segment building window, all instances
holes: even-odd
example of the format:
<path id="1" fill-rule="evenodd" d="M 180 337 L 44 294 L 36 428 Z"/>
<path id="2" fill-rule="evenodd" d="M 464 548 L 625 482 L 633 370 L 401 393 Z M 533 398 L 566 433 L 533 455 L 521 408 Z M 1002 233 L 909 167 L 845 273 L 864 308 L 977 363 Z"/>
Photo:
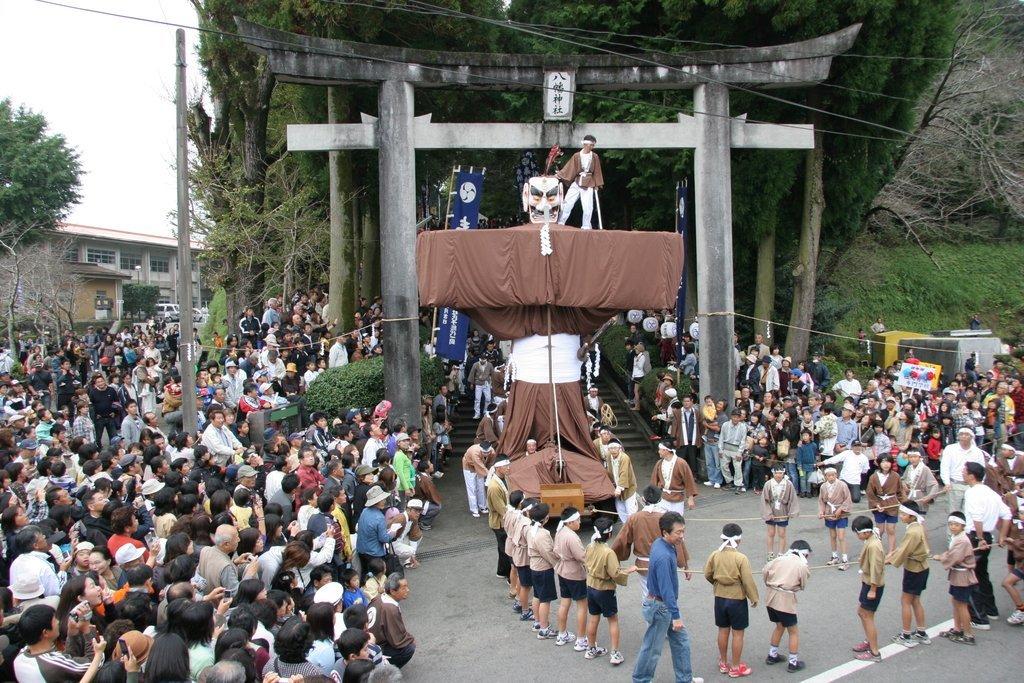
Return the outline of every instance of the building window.
<path id="1" fill-rule="evenodd" d="M 163 273 L 170 273 L 169 262 L 169 257 L 165 256 L 150 256 L 150 270 L 154 272 Z"/>
<path id="2" fill-rule="evenodd" d="M 142 261 L 141 255 L 122 252 L 120 256 L 120 268 L 123 270 L 134 270 L 138 267 L 141 267 Z"/>
<path id="3" fill-rule="evenodd" d="M 99 298 L 105 298 L 107 295 L 106 290 L 96 290 L 96 297 Z"/>
<path id="4" fill-rule="evenodd" d="M 62 260 L 73 263 L 77 263 L 79 259 L 79 250 L 78 245 L 70 244 L 66 246 Z"/>
<path id="5" fill-rule="evenodd" d="M 116 252 L 113 250 L 93 248 L 87 248 L 86 253 L 86 262 L 93 264 L 113 265 L 116 260 Z"/>

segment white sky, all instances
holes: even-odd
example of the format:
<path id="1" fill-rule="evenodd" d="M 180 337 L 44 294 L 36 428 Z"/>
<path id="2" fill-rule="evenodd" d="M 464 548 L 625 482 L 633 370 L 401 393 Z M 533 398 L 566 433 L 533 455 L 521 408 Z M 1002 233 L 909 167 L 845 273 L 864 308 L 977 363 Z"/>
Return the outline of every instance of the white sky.
<path id="1" fill-rule="evenodd" d="M 103 16 L 43 4 L 30 0 L 1 0 L 0 9 L 0 95 L 46 116 L 52 132 L 61 133 L 79 153 L 84 172 L 81 189 L 82 201 L 72 209 L 68 222 L 154 234 L 171 234 L 170 212 L 176 208 L 174 78 L 175 28 Z M 196 26 L 196 15 L 188 0 L 59 0 L 67 4 Z M 189 93 L 199 93 L 202 86 L 195 53 L 196 31 L 186 31 Z"/>

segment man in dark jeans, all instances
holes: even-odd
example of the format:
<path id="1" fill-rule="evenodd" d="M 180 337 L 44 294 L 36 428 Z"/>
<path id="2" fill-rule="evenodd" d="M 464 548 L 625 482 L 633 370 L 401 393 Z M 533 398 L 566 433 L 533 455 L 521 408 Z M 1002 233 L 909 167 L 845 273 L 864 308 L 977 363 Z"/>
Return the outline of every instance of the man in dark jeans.
<path id="1" fill-rule="evenodd" d="M 120 406 L 117 402 L 117 393 L 109 386 L 102 375 L 96 374 L 93 379 L 91 386 L 87 391 L 93 410 L 93 419 L 96 431 L 96 443 L 100 446 L 104 430 L 107 434 L 108 442 L 119 432 L 118 415 Z"/>
<path id="2" fill-rule="evenodd" d="M 968 536 L 975 550 L 975 573 L 978 581 L 972 588 L 970 607 L 972 627 L 981 630 L 988 630 L 990 626 L 989 618 L 998 616 L 993 588 L 989 574 L 988 565 L 994 533 L 998 532 L 998 541 L 1005 538 L 1010 521 L 1009 510 L 995 491 L 984 484 L 985 470 L 981 464 L 972 461 L 965 464 L 963 477 L 968 488 L 964 495 L 964 512 L 968 525 Z"/>

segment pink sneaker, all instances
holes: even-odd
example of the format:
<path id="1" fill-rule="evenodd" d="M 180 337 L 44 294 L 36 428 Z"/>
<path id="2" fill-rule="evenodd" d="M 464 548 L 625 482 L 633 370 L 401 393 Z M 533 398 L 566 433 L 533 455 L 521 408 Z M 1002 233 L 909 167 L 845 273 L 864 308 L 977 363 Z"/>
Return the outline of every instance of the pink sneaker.
<path id="1" fill-rule="evenodd" d="M 718 664 L 720 673 L 724 674 L 728 674 L 730 670 L 730 667 L 726 661 L 720 660 Z"/>
<path id="2" fill-rule="evenodd" d="M 736 667 L 731 667 L 728 673 L 730 678 L 736 678 L 748 676 L 752 674 L 752 669 L 745 663 L 741 663 Z"/>
<path id="3" fill-rule="evenodd" d="M 852 651 L 856 653 L 870 652 L 870 645 L 867 641 L 863 641 L 852 647 Z"/>

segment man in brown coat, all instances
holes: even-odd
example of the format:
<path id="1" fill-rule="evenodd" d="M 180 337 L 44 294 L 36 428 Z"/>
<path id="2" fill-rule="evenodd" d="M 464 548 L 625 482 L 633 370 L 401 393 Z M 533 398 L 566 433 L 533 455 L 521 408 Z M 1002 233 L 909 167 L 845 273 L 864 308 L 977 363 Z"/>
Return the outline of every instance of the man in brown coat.
<path id="1" fill-rule="evenodd" d="M 641 493 L 644 507 L 630 515 L 611 544 L 611 548 L 622 562 L 627 560 L 632 552 L 635 556 L 642 599 L 647 598 L 647 576 L 651 546 L 656 539 L 661 537 L 659 521 L 666 511 L 661 507 L 662 492 L 657 486 L 649 485 Z M 689 556 L 684 542 L 677 549 L 677 562 L 679 568 L 687 569 Z M 692 574 L 686 573 L 683 578 L 690 580 Z"/>
<path id="2" fill-rule="evenodd" d="M 489 441 L 485 441 L 479 444 L 475 444 L 469 447 L 463 457 L 462 464 L 469 508 L 473 517 L 479 518 L 481 513 L 488 514 L 485 492 L 485 482 L 488 471 L 486 463 L 493 449 Z"/>
<path id="3" fill-rule="evenodd" d="M 691 468 L 683 458 L 677 456 L 671 440 L 662 440 L 658 445 L 658 452 L 660 459 L 655 465 L 652 472 L 650 483 L 662 489 L 663 507 L 667 510 L 673 510 L 685 515 L 686 510 L 694 508 L 697 489 Z"/>
<path id="4" fill-rule="evenodd" d="M 499 436 L 498 426 L 494 417 L 498 406 L 492 403 L 487 406 L 486 413 L 479 422 L 475 437 L 475 443 L 481 443 L 485 441 L 492 443 L 497 443 Z"/>

